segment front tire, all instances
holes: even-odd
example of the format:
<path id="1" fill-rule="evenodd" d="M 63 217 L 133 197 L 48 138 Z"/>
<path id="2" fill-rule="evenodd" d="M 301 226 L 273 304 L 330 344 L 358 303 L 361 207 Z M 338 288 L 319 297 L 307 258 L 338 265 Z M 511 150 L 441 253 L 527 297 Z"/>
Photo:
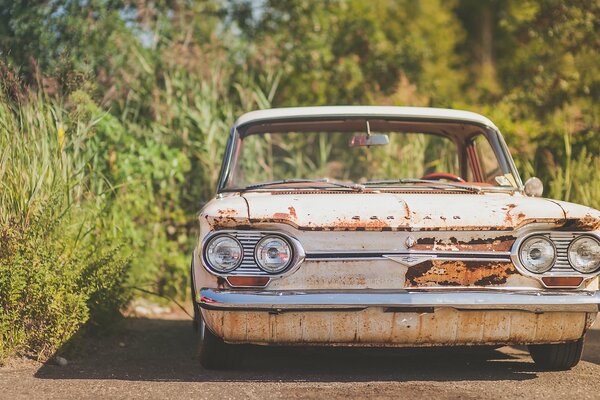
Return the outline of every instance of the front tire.
<path id="1" fill-rule="evenodd" d="M 191 293 L 194 315 L 193 324 L 197 345 L 197 352 L 201 365 L 207 369 L 219 370 L 232 369 L 237 366 L 241 359 L 240 352 L 240 346 L 226 344 L 222 339 L 211 332 L 203 321 L 199 305 L 196 300 L 196 294 L 193 277 L 193 265 L 192 263 L 190 276 L 191 280 Z"/>
<path id="2" fill-rule="evenodd" d="M 583 349 L 584 337 L 576 341 L 557 344 L 528 345 L 530 354 L 536 364 L 540 367 L 547 370 L 568 370 L 576 366 L 581 359 Z"/>
<path id="3" fill-rule="evenodd" d="M 200 363 L 204 368 L 212 370 L 224 370 L 233 369 L 239 364 L 241 351 L 240 346 L 232 345 L 225 343 L 222 338 L 218 337 L 209 330 L 204 322 L 200 318 L 198 332 L 196 333 L 198 344 L 198 352 Z"/>

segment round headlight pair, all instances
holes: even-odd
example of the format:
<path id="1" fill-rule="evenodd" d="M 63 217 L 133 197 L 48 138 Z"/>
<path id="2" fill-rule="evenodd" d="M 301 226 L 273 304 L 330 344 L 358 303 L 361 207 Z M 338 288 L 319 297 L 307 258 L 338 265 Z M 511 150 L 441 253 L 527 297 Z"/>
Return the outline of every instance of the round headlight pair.
<path id="1" fill-rule="evenodd" d="M 262 238 L 256 245 L 254 257 L 257 264 L 264 271 L 270 273 L 278 273 L 283 271 L 291 264 L 293 257 L 293 252 L 289 242 L 281 237 L 272 235 Z M 207 243 L 206 250 L 206 258 L 211 267 L 218 272 L 225 273 L 230 272 L 237 268 L 241 263 L 243 258 L 244 252 L 242 245 L 236 238 L 228 235 L 220 235 L 213 238 Z"/>
<path id="2" fill-rule="evenodd" d="M 532 236 L 524 241 L 519 250 L 519 255 L 521 262 L 526 269 L 534 273 L 540 274 L 549 271 L 555 263 L 556 257 L 556 249 L 552 241 L 544 236 Z M 567 252 L 569 262 L 574 269 L 585 274 L 594 272 L 600 268 L 600 242 L 596 239 L 590 236 L 581 236 L 571 242 Z"/>

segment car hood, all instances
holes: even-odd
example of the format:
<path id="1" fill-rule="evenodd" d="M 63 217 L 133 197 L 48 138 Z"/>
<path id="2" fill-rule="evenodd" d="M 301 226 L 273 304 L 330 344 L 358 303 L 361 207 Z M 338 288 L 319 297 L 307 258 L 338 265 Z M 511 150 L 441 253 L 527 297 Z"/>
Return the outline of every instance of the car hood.
<path id="1" fill-rule="evenodd" d="M 301 230 L 364 230 L 375 231 L 398 230 L 514 230 L 526 224 L 538 222 L 561 226 L 566 223 L 565 210 L 558 202 L 545 199 L 526 197 L 520 194 L 493 193 L 475 194 L 465 194 L 461 192 L 437 193 L 364 193 L 356 192 L 298 193 L 290 192 L 283 193 L 275 192 L 252 192 L 243 194 L 247 207 L 247 222 L 251 224 L 264 223 L 284 223 Z M 574 213 L 579 215 L 582 209 Z"/>

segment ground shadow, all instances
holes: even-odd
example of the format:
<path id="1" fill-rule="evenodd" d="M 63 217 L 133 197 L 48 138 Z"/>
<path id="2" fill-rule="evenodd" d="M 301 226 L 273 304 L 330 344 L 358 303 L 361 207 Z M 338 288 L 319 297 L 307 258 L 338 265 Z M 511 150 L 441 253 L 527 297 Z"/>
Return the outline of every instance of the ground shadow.
<path id="1" fill-rule="evenodd" d="M 596 329 L 592 329 L 587 332 L 586 336 L 586 340 L 584 346 L 584 353 L 582 359 L 585 361 L 591 362 L 595 364 L 600 365 L 600 330 Z"/>
<path id="2" fill-rule="evenodd" d="M 234 381 L 279 381 L 326 382 L 409 381 L 522 380 L 533 379 L 537 376 L 535 366 L 518 349 L 508 354 L 504 351 L 489 349 L 468 350 L 455 348 L 374 350 L 337 348 L 267 348 L 250 346 L 244 349 L 245 360 L 236 371 L 207 371 L 200 366 L 195 353 L 195 345 L 191 321 L 135 318 L 127 318 L 123 332 L 118 335 L 87 339 L 75 354 L 70 355 L 69 364 L 62 367 L 49 362 L 36 372 L 35 377 L 43 379 L 107 379 L 141 381 L 213 382 Z"/>

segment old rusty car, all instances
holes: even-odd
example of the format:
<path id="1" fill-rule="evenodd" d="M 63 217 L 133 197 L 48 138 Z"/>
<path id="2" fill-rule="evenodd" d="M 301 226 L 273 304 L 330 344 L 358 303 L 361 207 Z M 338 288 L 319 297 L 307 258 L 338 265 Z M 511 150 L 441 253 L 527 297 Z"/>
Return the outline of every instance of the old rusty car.
<path id="1" fill-rule="evenodd" d="M 215 197 L 199 213 L 200 232 L 191 267 L 193 297 L 201 363 L 208 368 L 235 368 L 240 344 L 303 346 L 416 347 L 527 344 L 534 362 L 542 369 L 569 369 L 580 361 L 584 337 L 597 315 L 600 297 L 597 278 L 600 271 L 600 212 L 584 206 L 542 198 L 543 187 L 536 177 L 523 184 L 501 133 L 489 119 L 471 112 L 434 108 L 343 106 L 270 109 L 247 113 L 238 119 L 230 133 Z"/>

